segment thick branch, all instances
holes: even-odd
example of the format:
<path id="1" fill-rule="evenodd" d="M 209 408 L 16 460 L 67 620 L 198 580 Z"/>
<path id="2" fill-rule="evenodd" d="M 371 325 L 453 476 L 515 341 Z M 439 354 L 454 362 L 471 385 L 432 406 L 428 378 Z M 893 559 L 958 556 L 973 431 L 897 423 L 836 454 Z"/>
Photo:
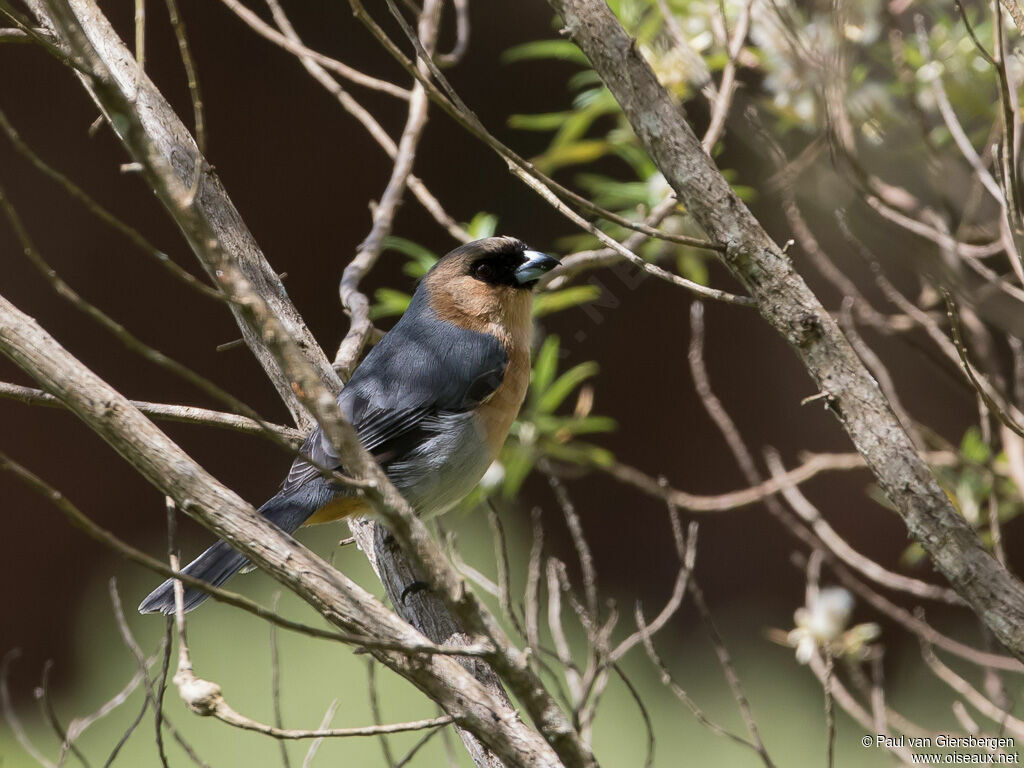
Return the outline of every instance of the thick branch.
<path id="1" fill-rule="evenodd" d="M 149 481 L 176 502 L 180 508 L 196 518 L 311 605 L 330 622 L 344 631 L 402 644 L 422 644 L 423 636 L 389 611 L 371 595 L 264 518 L 228 488 L 219 483 L 109 385 L 87 369 L 32 320 L 0 296 L 0 349 L 107 441 Z M 510 765 L 560 766 L 550 748 L 501 701 L 450 658 L 371 649 L 373 656 L 418 686 L 461 725 L 469 729 Z"/>
<path id="2" fill-rule="evenodd" d="M 923 546 L 936 566 L 1008 649 L 1024 660 L 1024 586 L 989 554 L 966 521 L 956 512 L 913 446 L 880 390 L 834 322 L 783 253 L 734 193 L 701 146 L 677 104 L 672 100 L 604 0 L 548 0 L 620 104 L 639 139 L 692 216 L 713 241 L 725 246 L 724 263 L 756 300 L 761 313 L 794 349 L 826 398 L 827 403 L 905 521 L 912 536 Z"/>
<path id="3" fill-rule="evenodd" d="M 142 412 L 153 419 L 200 425 L 207 425 L 221 427 L 252 435 L 261 435 L 268 431 L 272 431 L 280 437 L 290 441 L 298 448 L 303 438 L 301 433 L 294 429 L 274 424 L 260 423 L 247 417 L 231 413 L 190 406 L 155 403 L 131 400 L 131 404 Z M 64 404 L 57 398 L 38 389 L 0 381 L 0 398 L 14 400 L 25 404 L 56 408 L 63 408 Z"/>
<path id="4" fill-rule="evenodd" d="M 45 0 L 45 20 L 59 32 L 87 86 L 107 113 L 113 115 L 122 140 L 136 158 L 148 183 L 168 208 L 195 250 L 214 266 L 217 280 L 240 311 L 242 320 L 257 330 L 260 340 L 279 365 L 286 385 L 317 421 L 348 472 L 362 482 L 368 496 L 414 564 L 429 576 L 432 586 L 472 633 L 483 635 L 494 644 L 493 664 L 544 734 L 545 738 L 569 766 L 585 766 L 594 763 L 588 747 L 581 742 L 578 733 L 528 664 L 525 656 L 510 642 L 503 630 L 458 576 L 414 512 L 359 441 L 354 429 L 342 416 L 331 390 L 305 356 L 313 350 L 293 338 L 273 307 L 263 297 L 266 288 L 249 280 L 240 270 L 233 253 L 224 244 L 177 173 L 164 156 L 140 120 L 137 103 L 129 99 L 83 27 L 82 14 L 88 22 L 98 12 L 89 0 Z M 507 750 L 503 755 L 488 739 L 467 726 L 503 759 L 517 765 L 520 756 Z M 237 540 L 223 534 L 214 523 L 197 513 L 201 521 L 236 547 Z M 488 691 L 489 700 L 498 700 L 493 691 Z M 237 547 L 248 554 L 247 546 Z M 260 565 L 260 558 L 249 558 Z"/>
<path id="5" fill-rule="evenodd" d="M 193 206 L 188 206 L 231 257 L 245 277 L 266 301 L 292 338 L 298 342 L 322 382 L 335 391 L 340 388 L 340 383 L 330 364 L 289 298 L 277 274 L 265 258 L 213 170 L 199 154 L 194 139 L 170 106 L 145 74 L 140 72 L 132 55 L 93 0 L 68 0 L 81 28 L 110 76 L 109 85 L 117 88 L 144 133 L 147 145 L 171 168 L 184 188 L 191 190 L 198 157 L 202 174 Z M 271 353 L 259 327 L 248 318 L 242 308 L 233 305 L 233 311 L 247 343 L 284 399 L 298 426 L 304 430 L 312 426 L 312 420 L 302 406 L 281 366 Z M 215 283 L 219 283 L 218 264 L 212 258 L 208 243 L 197 242 L 193 228 L 183 221 L 182 208 L 165 199 L 165 206 L 186 237 L 203 266 Z M 96 83 L 80 73 L 80 79 L 136 161 L 143 162 L 132 142 L 126 137 L 127 123 L 96 91 Z M 27 0 L 27 5 L 40 23 L 50 30 L 54 25 L 44 0 Z M 68 41 L 57 35 L 62 51 L 69 52 Z"/>

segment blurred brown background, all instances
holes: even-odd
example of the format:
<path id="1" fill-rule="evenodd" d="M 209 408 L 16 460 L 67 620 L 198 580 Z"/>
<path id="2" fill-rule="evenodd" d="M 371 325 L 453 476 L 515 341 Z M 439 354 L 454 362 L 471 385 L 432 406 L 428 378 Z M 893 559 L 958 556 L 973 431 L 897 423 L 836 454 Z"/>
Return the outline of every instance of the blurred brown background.
<path id="1" fill-rule="evenodd" d="M 208 111 L 209 157 L 252 231 L 320 342 L 332 355 L 347 326 L 336 294 L 341 270 L 370 226 L 366 202 L 382 192 L 390 166 L 376 144 L 303 71 L 295 59 L 257 37 L 216 1 L 182 0 Z M 694 493 L 720 493 L 745 485 L 724 444 L 693 394 L 686 358 L 688 294 L 651 279 L 632 291 L 611 271 L 592 276 L 606 291 L 600 307 L 572 310 L 544 323 L 543 332 L 560 334 L 570 362 L 599 361 L 596 411 L 617 418 L 620 430 L 601 441 L 622 460 Z M 0 140 L 0 179 L 44 254 L 69 283 L 150 344 L 210 377 L 271 419 L 286 422 L 287 414 L 247 350 L 215 351 L 239 335 L 228 312 L 174 282 L 117 234 L 106 229 Z M 57 659 L 57 685 L 75 673 L 71 628 L 85 586 L 107 575 L 111 556 L 12 478 L 0 476 L 0 652 L 17 645 L 26 652 L 14 681 L 23 692 L 45 659 Z M 107 128 L 86 136 L 97 111 L 69 71 L 32 46 L 4 46 L 0 53 L 0 106 L 36 150 L 189 269 L 200 272 L 174 228 L 140 180 L 117 170 L 127 159 Z M 816 405 L 798 405 L 814 388 L 796 359 L 753 311 L 708 306 L 708 362 L 714 386 L 755 450 L 768 443 L 779 448 L 791 466 L 800 450 L 845 451 L 852 449 L 832 417 Z M 162 498 L 103 443 L 67 413 L 0 400 L 0 449 L 42 474 L 96 520 L 151 553 L 163 551 Z M 549 11 L 544 3 L 474 3 L 470 54 L 451 76 L 466 101 L 498 136 L 527 156 L 542 149 L 545 137 L 510 130 L 502 123 L 510 113 L 561 110 L 568 100 L 564 75 L 549 63 L 502 65 L 498 54 L 514 44 L 552 35 Z M 785 627 L 802 600 L 802 578 L 786 561 L 792 541 L 759 507 L 703 518 L 697 570 L 712 605 L 726 611 L 755 606 Z M 435 110 L 415 170 L 458 219 L 484 209 L 500 216 L 499 231 L 548 250 L 569 225 L 510 176 L 497 158 Z M 570 483 L 608 592 L 653 604 L 669 591 L 676 567 L 661 505 L 597 474 Z M 8 226 L 0 225 L 0 292 L 36 318 L 76 355 L 131 398 L 217 407 L 216 403 L 157 367 L 146 365 L 55 296 L 23 257 Z M 267 442 L 215 429 L 166 424 L 162 427 L 219 478 L 257 504 L 273 492 L 289 460 Z M 903 524 L 864 497 L 865 472 L 817 478 L 807 492 L 855 547 L 892 566 L 907 543 Z M 897 340 L 880 344 L 911 413 L 956 441 L 973 416 L 973 398 L 939 368 Z M 372 73 L 398 77 L 398 70 L 339 2 L 309 0 L 288 5 L 293 21 L 307 44 Z M 173 35 L 155 5 L 148 21 L 147 71 L 191 125 L 191 110 Z M 400 211 L 395 232 L 443 252 L 452 244 L 411 200 Z M 756 187 L 768 171 L 754 154 L 731 142 L 721 165 L 738 169 L 741 183 Z M 398 101 L 357 92 L 397 136 L 404 113 Z M 385 256 L 366 284 L 409 287 L 396 255 Z M 524 515 L 533 504 L 556 511 L 546 483 L 531 479 L 515 508 Z M 131 2 L 103 4 L 126 40 L 131 40 Z M 121 584 L 126 603 L 133 606 L 156 579 L 135 569 L 135 581 Z M 769 198 L 754 207 L 779 242 L 789 239 Z M 185 554 L 195 553 L 210 536 L 189 522 L 183 530 Z M 802 270 L 831 307 L 839 303 L 796 252 Z M 0 380 L 31 384 L 14 366 L 0 359 Z M 712 273 L 716 285 L 734 285 L 720 269 Z"/>

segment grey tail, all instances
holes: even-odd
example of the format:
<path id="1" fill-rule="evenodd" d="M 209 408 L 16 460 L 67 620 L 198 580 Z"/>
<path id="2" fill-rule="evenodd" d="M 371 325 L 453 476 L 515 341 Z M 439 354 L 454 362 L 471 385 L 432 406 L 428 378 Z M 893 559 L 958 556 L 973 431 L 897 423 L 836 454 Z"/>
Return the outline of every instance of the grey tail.
<path id="1" fill-rule="evenodd" d="M 248 564 L 247 558 L 223 541 L 218 541 L 185 567 L 182 572 L 215 586 L 219 586 Z M 261 507 L 260 512 L 268 519 L 287 533 L 292 533 L 315 511 L 307 499 L 279 494 L 273 497 Z M 146 597 L 138 607 L 139 612 L 143 614 L 159 612 L 171 616 L 175 610 L 175 600 L 172 580 L 168 579 Z M 207 593 L 185 586 L 183 604 L 185 612 L 191 611 L 207 599 Z"/>

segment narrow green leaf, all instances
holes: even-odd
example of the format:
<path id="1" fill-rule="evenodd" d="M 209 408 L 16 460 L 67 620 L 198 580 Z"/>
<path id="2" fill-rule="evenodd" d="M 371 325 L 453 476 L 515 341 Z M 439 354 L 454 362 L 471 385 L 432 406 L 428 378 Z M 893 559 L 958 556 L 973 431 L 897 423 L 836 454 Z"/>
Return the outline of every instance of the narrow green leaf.
<path id="1" fill-rule="evenodd" d="M 369 311 L 369 315 L 372 320 L 403 315 L 411 300 L 411 296 L 403 292 L 387 288 L 380 288 L 374 293 L 376 301 Z"/>
<path id="2" fill-rule="evenodd" d="M 533 316 L 540 317 L 571 308 L 594 300 L 601 295 L 601 286 L 591 285 L 575 286 L 561 290 L 538 294 L 534 300 L 533 309 Z"/>
<path id="3" fill-rule="evenodd" d="M 980 432 L 977 428 L 972 426 L 965 432 L 960 445 L 960 451 L 964 458 L 969 462 L 977 464 L 986 464 L 990 458 L 991 452 L 989 446 L 982 440 Z"/>
<path id="4" fill-rule="evenodd" d="M 543 446 L 543 450 L 549 456 L 556 459 L 585 466 L 608 466 L 614 463 L 614 454 L 607 450 L 587 443 L 576 441 L 566 445 L 558 444 L 552 441 L 547 441 Z"/>
<path id="5" fill-rule="evenodd" d="M 573 43 L 567 40 L 540 40 L 515 46 L 503 52 L 501 59 L 504 64 L 530 60 L 555 59 L 577 63 L 589 67 L 589 61 L 579 48 Z"/>
<path id="6" fill-rule="evenodd" d="M 589 378 L 597 374 L 599 368 L 597 362 L 589 361 L 574 366 L 564 373 L 544 391 L 538 404 L 538 410 L 543 413 L 553 413 L 571 393 L 581 384 Z"/>
<path id="7" fill-rule="evenodd" d="M 536 408 L 541 396 L 548 388 L 554 379 L 557 369 L 559 346 L 559 337 L 552 335 L 545 339 L 535 359 L 531 377 L 531 401 L 534 409 Z"/>
<path id="8" fill-rule="evenodd" d="M 534 159 L 534 164 L 545 173 L 549 173 L 565 166 L 588 163 L 598 159 L 610 151 L 611 147 L 608 141 L 595 139 L 596 140 L 583 140 L 568 145 L 550 149 Z"/>
<path id="9" fill-rule="evenodd" d="M 521 130 L 540 131 L 544 132 L 557 130 L 571 114 L 570 112 L 555 112 L 551 113 L 525 114 L 515 114 L 509 117 L 508 122 L 509 127 Z"/>
<path id="10" fill-rule="evenodd" d="M 505 471 L 505 476 L 502 486 L 502 494 L 506 499 L 515 497 L 523 483 L 533 469 L 535 459 L 531 452 L 521 447 L 517 446 L 507 451 L 507 457 L 502 460 Z"/>
<path id="11" fill-rule="evenodd" d="M 563 431 L 575 435 L 605 433 L 614 431 L 617 427 L 616 421 L 610 417 L 598 416 L 577 417 L 573 416 L 554 416 L 543 414 L 539 414 L 534 417 L 534 422 L 543 434 L 550 435 Z"/>
<path id="12" fill-rule="evenodd" d="M 497 228 L 498 218 L 496 215 L 484 212 L 478 212 L 466 226 L 467 231 L 475 239 L 480 239 L 494 236 Z"/>

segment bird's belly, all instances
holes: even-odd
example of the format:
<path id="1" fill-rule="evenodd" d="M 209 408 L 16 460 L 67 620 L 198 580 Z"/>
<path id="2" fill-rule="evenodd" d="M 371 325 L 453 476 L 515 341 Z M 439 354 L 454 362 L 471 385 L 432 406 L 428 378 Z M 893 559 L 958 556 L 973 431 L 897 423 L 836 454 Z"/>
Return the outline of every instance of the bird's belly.
<path id="1" fill-rule="evenodd" d="M 443 416 L 444 424 L 435 436 L 427 440 L 406 458 L 392 463 L 388 469 L 388 475 L 405 497 L 421 516 L 428 517 L 448 511 L 473 490 L 495 457 L 484 430 L 472 413 Z"/>
<path id="2" fill-rule="evenodd" d="M 351 495 L 337 495 L 318 509 L 303 525 L 315 525 L 340 520 L 352 516 L 364 515 L 372 511 L 371 506 L 364 497 Z"/>
<path id="3" fill-rule="evenodd" d="M 440 416 L 437 433 L 400 460 L 393 461 L 387 468 L 388 477 L 421 517 L 427 518 L 449 511 L 474 489 L 496 456 L 504 440 L 495 440 L 492 425 L 473 413 Z M 333 495 L 304 524 L 313 525 L 369 513 L 373 510 L 363 497 L 344 492 Z"/>

